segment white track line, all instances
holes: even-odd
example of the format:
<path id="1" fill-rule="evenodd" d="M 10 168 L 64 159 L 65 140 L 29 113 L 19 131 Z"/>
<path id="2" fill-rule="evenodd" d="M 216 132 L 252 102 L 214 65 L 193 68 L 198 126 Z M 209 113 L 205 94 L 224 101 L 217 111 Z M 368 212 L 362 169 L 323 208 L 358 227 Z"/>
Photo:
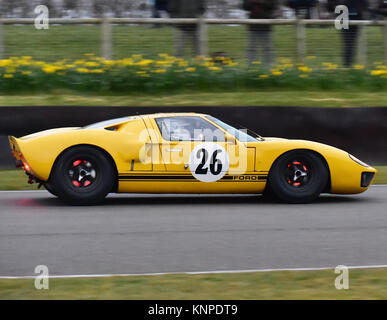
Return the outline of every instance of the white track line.
<path id="1" fill-rule="evenodd" d="M 48 277 L 52 279 L 71 278 L 98 278 L 121 277 L 148 276 L 180 275 L 182 274 L 191 275 L 219 274 L 251 273 L 271 272 L 288 271 L 314 271 L 331 270 L 335 269 L 335 265 L 330 267 L 303 268 L 274 268 L 258 269 L 236 270 L 226 270 L 206 271 L 184 272 L 175 272 L 153 273 L 146 273 L 118 274 L 96 274 L 74 275 L 52 275 Z M 345 266 L 349 269 L 378 269 L 387 268 L 387 265 L 370 265 L 366 266 Z M 0 279 L 35 279 L 37 275 L 35 276 L 0 276 Z"/>

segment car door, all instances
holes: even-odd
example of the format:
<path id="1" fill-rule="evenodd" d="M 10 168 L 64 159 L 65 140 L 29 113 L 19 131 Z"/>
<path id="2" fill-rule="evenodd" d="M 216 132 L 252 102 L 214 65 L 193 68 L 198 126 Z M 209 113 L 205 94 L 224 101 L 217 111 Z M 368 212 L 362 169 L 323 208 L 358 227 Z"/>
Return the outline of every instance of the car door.
<path id="1" fill-rule="evenodd" d="M 249 171 L 254 171 L 254 155 L 249 159 L 250 151 L 244 143 L 238 141 L 235 137 L 228 134 L 222 129 L 201 116 L 175 116 L 171 117 L 159 117 L 154 119 L 156 125 L 158 129 L 159 135 L 161 157 L 167 172 L 183 174 L 189 174 L 198 180 L 204 182 L 214 182 L 222 179 L 227 175 L 232 175 L 243 174 Z"/>

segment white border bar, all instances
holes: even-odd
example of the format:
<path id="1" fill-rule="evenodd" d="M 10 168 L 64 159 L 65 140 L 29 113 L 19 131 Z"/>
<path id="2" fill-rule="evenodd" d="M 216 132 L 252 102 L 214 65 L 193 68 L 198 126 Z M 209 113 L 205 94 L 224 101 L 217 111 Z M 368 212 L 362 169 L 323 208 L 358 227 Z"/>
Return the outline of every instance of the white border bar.
<path id="1" fill-rule="evenodd" d="M 98 278 L 121 277 L 150 276 L 178 275 L 184 274 L 187 275 L 224 274 L 247 273 L 279 272 L 282 271 L 312 271 L 335 270 L 335 265 L 330 267 L 324 267 L 306 268 L 302 267 L 296 268 L 272 268 L 258 269 L 236 270 L 224 270 L 204 271 L 182 272 L 171 272 L 151 273 L 147 273 L 111 274 L 101 274 L 59 275 L 54 275 L 48 277 L 51 279 L 56 279 L 79 278 Z M 347 266 L 348 269 L 381 269 L 386 268 L 387 270 L 387 265 L 368 265 L 366 266 Z M 0 279 L 35 279 L 37 276 L 0 276 Z"/>

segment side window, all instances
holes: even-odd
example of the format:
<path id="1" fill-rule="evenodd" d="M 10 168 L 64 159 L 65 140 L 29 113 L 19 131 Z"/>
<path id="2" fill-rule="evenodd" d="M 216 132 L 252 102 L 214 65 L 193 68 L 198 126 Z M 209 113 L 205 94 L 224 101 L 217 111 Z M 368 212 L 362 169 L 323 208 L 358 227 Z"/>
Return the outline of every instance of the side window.
<path id="1" fill-rule="evenodd" d="M 225 133 L 221 130 L 202 118 L 198 117 L 175 117 L 159 118 L 155 119 L 163 138 L 169 141 L 202 141 L 221 142 L 225 141 Z"/>

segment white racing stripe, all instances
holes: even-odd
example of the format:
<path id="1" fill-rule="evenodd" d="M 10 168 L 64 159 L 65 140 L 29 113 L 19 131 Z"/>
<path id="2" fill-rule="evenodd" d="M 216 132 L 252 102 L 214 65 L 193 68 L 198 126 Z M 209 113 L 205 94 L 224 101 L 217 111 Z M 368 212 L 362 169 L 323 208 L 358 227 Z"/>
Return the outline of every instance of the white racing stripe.
<path id="1" fill-rule="evenodd" d="M 259 269 L 237 270 L 225 270 L 205 271 L 183 272 L 171 272 L 151 273 L 147 273 L 117 274 L 106 274 L 64 275 L 50 275 L 49 278 L 52 279 L 80 278 L 98 278 L 121 277 L 148 276 L 178 275 L 180 274 L 193 275 L 218 274 L 252 273 L 270 272 L 289 271 L 313 271 L 334 270 L 336 266 L 331 266 L 329 267 L 303 268 L 271 268 Z M 345 266 L 349 269 L 380 269 L 387 268 L 387 265 L 369 265 L 365 266 Z M 0 279 L 35 279 L 37 275 L 35 276 L 0 276 Z"/>

